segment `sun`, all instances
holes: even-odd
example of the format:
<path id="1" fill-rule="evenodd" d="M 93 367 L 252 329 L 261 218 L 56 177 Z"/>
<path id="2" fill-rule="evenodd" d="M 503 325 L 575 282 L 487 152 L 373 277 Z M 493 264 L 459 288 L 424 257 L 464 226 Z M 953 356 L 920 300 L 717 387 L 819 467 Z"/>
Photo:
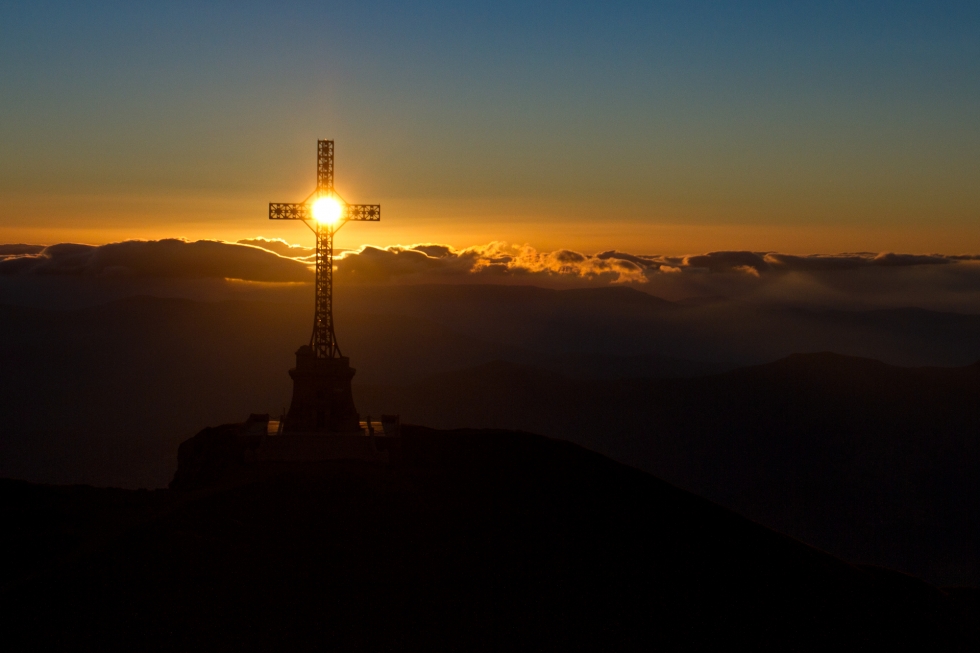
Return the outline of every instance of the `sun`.
<path id="1" fill-rule="evenodd" d="M 344 207 L 338 200 L 332 197 L 322 197 L 314 202 L 312 208 L 312 215 L 318 223 L 334 224 L 340 219 L 343 214 Z"/>

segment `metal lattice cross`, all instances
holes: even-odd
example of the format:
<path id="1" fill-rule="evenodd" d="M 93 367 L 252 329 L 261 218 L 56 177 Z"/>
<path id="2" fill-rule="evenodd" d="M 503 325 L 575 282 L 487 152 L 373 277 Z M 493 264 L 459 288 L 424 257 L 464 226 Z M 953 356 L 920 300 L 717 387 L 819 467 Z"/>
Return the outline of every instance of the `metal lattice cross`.
<path id="1" fill-rule="evenodd" d="M 349 204 L 337 195 L 334 189 L 334 142 L 330 140 L 318 140 L 317 189 L 302 203 L 269 203 L 269 220 L 302 220 L 316 233 L 316 268 L 314 325 L 310 344 L 316 358 L 335 358 L 341 355 L 335 334 L 332 310 L 333 256 L 333 236 L 348 221 L 380 221 L 380 205 Z M 318 215 L 317 209 L 322 206 L 324 215 Z"/>

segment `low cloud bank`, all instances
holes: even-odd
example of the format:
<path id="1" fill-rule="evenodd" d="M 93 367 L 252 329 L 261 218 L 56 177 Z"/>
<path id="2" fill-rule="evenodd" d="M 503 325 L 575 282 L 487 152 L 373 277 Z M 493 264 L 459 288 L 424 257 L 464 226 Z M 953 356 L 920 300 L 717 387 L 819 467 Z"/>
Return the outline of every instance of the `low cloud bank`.
<path id="1" fill-rule="evenodd" d="M 368 247 L 340 254 L 337 258 L 337 278 L 351 281 L 375 283 L 464 282 L 504 283 L 508 282 L 537 283 L 548 285 L 577 285 L 644 284 L 646 280 L 643 268 L 632 261 L 623 259 L 605 259 L 568 250 L 540 252 L 528 246 L 514 247 L 501 243 L 492 243 L 488 245 L 457 250 L 444 245 L 425 244 L 408 247 L 397 246 L 384 248 Z"/>
<path id="2" fill-rule="evenodd" d="M 14 244 L 0 244 L 0 261 L 4 257 L 9 257 L 27 255 L 34 255 L 46 248 L 42 245 Z"/>
<path id="3" fill-rule="evenodd" d="M 523 283 L 556 287 L 627 285 L 669 300 L 712 299 L 736 299 L 740 301 L 857 309 L 899 307 L 912 307 L 980 313 L 980 256 L 962 255 L 876 253 L 800 256 L 770 252 L 724 251 L 678 257 L 635 254 L 611 250 L 588 256 L 568 249 L 542 253 L 530 247 L 495 243 L 458 250 L 444 245 L 434 244 L 381 248 L 367 247 L 338 256 L 336 278 L 346 282 L 387 283 L 477 282 L 488 283 Z"/>
<path id="4" fill-rule="evenodd" d="M 337 253 L 335 278 L 339 284 L 514 283 L 563 288 L 627 285 L 667 299 L 722 298 L 750 301 L 860 308 L 902 306 L 980 312 L 980 256 L 918 255 L 890 253 L 854 253 L 834 255 L 799 256 L 770 252 L 724 251 L 678 257 L 637 254 L 611 250 L 592 255 L 566 250 L 542 252 L 530 247 L 496 243 L 462 249 L 431 243 L 408 246 L 370 247 Z M 0 277 L 55 277 L 193 279 L 231 279 L 258 282 L 312 282 L 312 250 L 279 240 L 256 238 L 233 243 L 183 240 L 129 241 L 98 246 L 72 244 L 42 245 L 0 245 Z"/>
<path id="5" fill-rule="evenodd" d="M 569 250 L 540 252 L 528 246 L 509 246 L 503 243 L 493 243 L 483 246 L 456 250 L 445 245 L 431 244 L 382 248 L 368 247 L 338 255 L 338 273 L 380 283 L 413 276 L 524 277 L 538 275 L 572 283 L 627 284 L 648 284 L 664 274 L 734 274 L 760 278 L 767 275 L 946 265 L 979 260 L 980 256 L 915 255 L 888 253 L 865 253 L 803 256 L 743 251 L 723 251 L 679 257 L 639 255 L 610 250 L 590 256 Z"/>
<path id="6" fill-rule="evenodd" d="M 281 256 L 309 262 L 313 263 L 315 259 L 315 249 L 291 244 L 282 239 L 266 239 L 258 236 L 258 238 L 238 240 L 236 244 L 258 247 L 275 253 Z"/>
<path id="7" fill-rule="evenodd" d="M 237 279 L 262 282 L 304 282 L 312 280 L 309 267 L 301 261 L 278 255 L 263 248 L 217 241 L 200 241 L 192 242 L 176 239 L 167 239 L 156 241 L 127 241 L 96 246 L 68 243 L 45 246 L 4 246 L 7 250 L 0 248 L 0 276 L 66 276 L 112 278 L 132 278 Z"/>

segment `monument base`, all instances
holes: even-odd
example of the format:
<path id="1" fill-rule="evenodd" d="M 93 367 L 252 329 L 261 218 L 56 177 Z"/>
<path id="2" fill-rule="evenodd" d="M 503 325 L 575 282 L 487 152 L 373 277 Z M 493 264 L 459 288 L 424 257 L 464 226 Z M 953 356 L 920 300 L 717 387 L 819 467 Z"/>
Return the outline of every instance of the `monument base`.
<path id="1" fill-rule="evenodd" d="M 400 420 L 398 415 L 383 415 L 380 422 L 368 420 L 359 424 L 358 431 L 346 433 L 316 432 L 284 433 L 279 430 L 277 421 L 269 420 L 268 415 L 252 414 L 238 432 L 243 436 L 250 436 L 257 439 L 259 445 L 249 450 L 245 457 L 247 461 L 288 462 L 310 462 L 330 460 L 361 460 L 369 462 L 389 462 L 391 452 L 400 450 Z"/>
<path id="2" fill-rule="evenodd" d="M 380 438 L 358 434 L 326 434 L 314 433 L 285 435 L 264 438 L 254 453 L 254 461 L 307 462 L 330 460 L 361 460 L 369 462 L 389 462 L 389 449 L 385 446 L 378 447 Z"/>
<path id="3" fill-rule="evenodd" d="M 285 419 L 283 434 L 300 433 L 353 433 L 359 430 L 359 416 L 354 405 L 351 387 L 351 381 L 355 373 L 347 357 L 317 358 L 309 345 L 303 345 L 296 353 L 296 367 L 288 372 L 293 380 L 293 392 L 290 407 Z"/>

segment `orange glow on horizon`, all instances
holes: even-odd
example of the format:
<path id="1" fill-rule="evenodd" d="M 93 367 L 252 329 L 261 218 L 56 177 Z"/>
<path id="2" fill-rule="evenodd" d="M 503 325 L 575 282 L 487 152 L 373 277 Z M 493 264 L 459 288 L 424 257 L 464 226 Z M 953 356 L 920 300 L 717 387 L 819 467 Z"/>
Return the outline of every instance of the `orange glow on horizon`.
<path id="1" fill-rule="evenodd" d="M 589 254 L 613 249 L 636 254 L 684 255 L 723 250 L 775 251 L 791 254 L 826 254 L 863 251 L 876 252 L 980 254 L 980 223 L 953 213 L 946 217 L 926 213 L 924 219 L 850 220 L 846 214 L 831 219 L 822 214 L 798 216 L 791 222 L 759 212 L 755 218 L 731 214 L 714 215 L 711 207 L 631 207 L 616 220 L 604 214 L 603 206 L 473 199 L 445 201 L 379 196 L 378 201 L 386 207 L 386 217 L 367 234 L 360 230 L 341 230 L 337 236 L 337 248 L 354 249 L 368 243 L 380 246 L 437 242 L 459 249 L 497 241 L 530 245 L 540 251 L 569 249 Z M 0 243 L 52 244 L 62 242 L 97 244 L 136 239 L 236 240 L 264 237 L 311 247 L 314 235 L 267 219 L 267 197 L 276 194 L 265 190 L 245 195 L 80 195 L 51 193 L 43 196 L 9 194 L 0 212 L 11 217 L 0 222 Z"/>
<path id="2" fill-rule="evenodd" d="M 568 248 L 588 255 L 611 249 L 635 254 L 684 255 L 726 250 L 769 251 L 800 255 L 854 252 L 875 252 L 975 254 L 980 250 L 980 225 L 952 229 L 839 227 L 835 226 L 789 227 L 766 225 L 697 225 L 617 223 L 603 225 L 493 222 L 478 224 L 448 224 L 444 222 L 399 220 L 374 231 L 371 235 L 340 230 L 335 246 L 339 249 L 355 249 L 367 244 L 380 247 L 426 243 L 443 244 L 459 249 L 501 241 L 518 245 L 528 244 L 542 252 Z M 230 242 L 261 237 L 309 247 L 314 245 L 313 236 L 281 225 L 214 224 L 185 222 L 169 226 L 151 225 L 136 227 L 70 228 L 0 227 L 0 242 L 49 245 L 66 241 L 95 245 L 126 240 L 155 240 L 167 238 L 182 238 L 188 240 L 220 240 Z"/>

